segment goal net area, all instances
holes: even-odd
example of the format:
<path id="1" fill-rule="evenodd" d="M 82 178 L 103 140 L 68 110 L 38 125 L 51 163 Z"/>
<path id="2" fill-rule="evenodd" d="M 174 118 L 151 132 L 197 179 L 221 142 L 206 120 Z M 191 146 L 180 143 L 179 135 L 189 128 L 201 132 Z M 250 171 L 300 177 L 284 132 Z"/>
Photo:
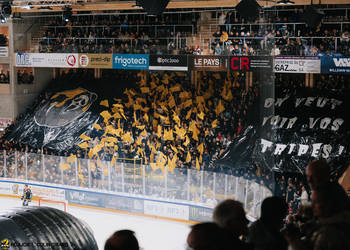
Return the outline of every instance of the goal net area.
<path id="1" fill-rule="evenodd" d="M 38 204 L 39 207 L 50 207 L 58 209 L 62 211 L 67 212 L 67 203 L 66 201 L 62 201 L 52 200 L 44 198 L 40 198 Z"/>

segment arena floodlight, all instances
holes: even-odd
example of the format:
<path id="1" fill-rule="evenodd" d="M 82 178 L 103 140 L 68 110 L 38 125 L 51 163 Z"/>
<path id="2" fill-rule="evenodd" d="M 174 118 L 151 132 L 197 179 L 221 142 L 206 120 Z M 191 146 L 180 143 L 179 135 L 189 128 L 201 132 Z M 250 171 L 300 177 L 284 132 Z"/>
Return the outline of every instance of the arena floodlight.
<path id="1" fill-rule="evenodd" d="M 69 22 L 72 16 L 72 8 L 68 6 L 66 6 L 62 9 L 63 11 L 63 19 L 65 22 Z"/>
<path id="2" fill-rule="evenodd" d="M 135 5 L 132 5 L 133 8 L 138 9 L 142 9 L 143 8 L 140 0 L 136 0 L 135 3 Z"/>
<path id="3" fill-rule="evenodd" d="M 279 0 L 281 1 L 277 1 L 277 3 L 282 5 L 295 4 L 295 2 L 290 0 Z"/>

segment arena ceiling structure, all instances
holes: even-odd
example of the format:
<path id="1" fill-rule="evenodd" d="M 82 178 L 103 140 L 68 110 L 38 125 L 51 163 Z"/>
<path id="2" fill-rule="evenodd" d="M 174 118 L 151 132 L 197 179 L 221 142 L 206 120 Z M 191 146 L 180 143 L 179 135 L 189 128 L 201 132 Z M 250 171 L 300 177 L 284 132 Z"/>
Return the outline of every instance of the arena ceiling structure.
<path id="1" fill-rule="evenodd" d="M 121 1 L 92 0 L 12 0 L 2 2 L 10 2 L 12 6 L 12 13 L 23 13 L 54 12 L 60 12 L 66 6 L 70 6 L 73 12 L 92 11 L 135 10 L 135 5 L 137 1 Z M 213 8 L 235 8 L 242 0 L 201 0 L 197 1 L 187 0 L 170 0 L 166 7 L 168 9 L 190 9 Z M 309 5 L 313 4 L 332 5 L 350 4 L 350 0 L 321 0 L 317 1 L 307 0 L 295 0 L 289 5 Z M 257 1 L 259 5 L 263 7 L 282 6 L 284 5 L 284 1 L 272 0 L 266 0 L 262 1 Z M 160 5 L 169 1 L 160 0 L 148 1 L 143 2 L 154 2 Z"/>

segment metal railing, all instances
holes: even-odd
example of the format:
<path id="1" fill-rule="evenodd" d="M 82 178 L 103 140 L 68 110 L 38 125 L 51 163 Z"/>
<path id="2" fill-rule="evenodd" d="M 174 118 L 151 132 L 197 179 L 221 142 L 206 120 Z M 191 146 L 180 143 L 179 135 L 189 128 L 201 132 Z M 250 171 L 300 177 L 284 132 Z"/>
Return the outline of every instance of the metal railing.
<path id="1" fill-rule="evenodd" d="M 176 36 L 172 37 L 162 38 L 156 38 L 147 40 L 130 38 L 55 38 L 32 38 L 32 44 L 38 44 L 37 48 L 32 47 L 33 52 L 37 52 L 48 53 L 52 52 L 65 53 L 133 53 L 142 53 L 151 54 L 164 53 L 185 48 L 187 45 L 187 38 Z M 107 50 L 113 50 L 110 52 Z"/>
<path id="2" fill-rule="evenodd" d="M 179 24 L 173 25 L 142 25 L 136 24 L 138 25 L 121 24 L 123 25 L 83 25 L 79 26 L 75 25 L 69 26 L 47 26 L 49 25 L 42 26 L 45 30 L 52 31 L 56 33 L 65 31 L 76 32 L 80 31 L 88 34 L 90 31 L 95 32 L 100 31 L 104 32 L 107 30 L 112 30 L 115 32 L 121 32 L 125 31 L 129 32 L 136 32 L 140 33 L 145 32 L 148 36 L 153 37 L 162 37 L 166 36 L 165 33 L 173 32 L 174 34 L 181 33 L 183 34 L 186 33 L 189 35 L 194 35 L 194 25 L 189 25 L 185 24 L 183 25 Z"/>
<path id="3" fill-rule="evenodd" d="M 254 181 L 222 173 L 195 170 L 191 169 L 176 168 L 171 170 L 166 167 L 144 165 L 141 159 L 119 159 L 110 161 L 83 159 L 78 158 L 10 151 L 12 152 L 1 151 L 0 156 L 0 177 L 22 181 L 40 182 L 68 186 L 72 186 L 129 195 L 169 201 L 213 207 L 220 201 L 228 198 L 232 198 L 243 202 L 248 215 L 254 218 L 258 218 L 260 214 L 260 206 L 263 199 L 272 195 L 270 190 Z"/>
<path id="4" fill-rule="evenodd" d="M 242 37 L 230 37 L 224 42 L 220 41 L 220 38 L 216 38 L 212 37 L 209 40 L 209 44 L 214 51 L 215 45 L 219 43 L 220 47 L 223 52 L 231 45 L 238 45 L 241 49 L 246 45 L 253 48 L 257 55 L 261 54 L 262 55 L 271 55 L 271 51 L 275 44 L 281 51 L 281 55 L 311 56 L 315 56 L 318 53 L 323 53 L 327 52 L 334 53 L 341 53 L 344 55 L 348 55 L 350 52 L 350 41 L 346 41 L 341 37 L 296 37 L 294 36 L 286 37 L 286 42 L 292 42 L 288 45 L 292 47 L 298 45 L 298 50 L 296 54 L 286 53 L 288 52 L 281 49 L 286 48 L 286 44 L 282 45 L 278 45 L 278 40 L 284 38 L 280 37 L 256 37 L 244 36 Z M 320 50 L 319 45 L 325 46 L 324 51 L 313 51 L 313 47 L 317 46 Z M 245 54 L 242 51 L 241 54 Z"/>
<path id="5" fill-rule="evenodd" d="M 220 25 L 218 23 L 216 24 L 210 24 L 210 26 L 209 31 L 213 33 L 217 31 L 220 27 L 220 26 L 224 26 L 226 30 L 231 30 L 232 27 L 240 27 L 244 26 L 246 28 L 245 31 L 250 33 L 259 31 L 260 30 L 268 30 L 266 29 L 275 30 L 281 30 L 288 29 L 288 31 L 292 33 L 290 34 L 296 35 L 298 34 L 298 30 L 305 30 L 307 27 L 305 23 L 303 22 L 293 23 L 289 22 L 285 23 L 284 22 L 280 23 L 252 23 L 254 24 L 248 23 L 236 23 Z M 334 27 L 338 27 L 338 32 L 343 32 L 345 27 L 349 25 L 350 25 L 350 22 L 322 22 L 322 27 L 325 28 L 329 27 L 328 31 L 331 32 L 333 28 Z"/>

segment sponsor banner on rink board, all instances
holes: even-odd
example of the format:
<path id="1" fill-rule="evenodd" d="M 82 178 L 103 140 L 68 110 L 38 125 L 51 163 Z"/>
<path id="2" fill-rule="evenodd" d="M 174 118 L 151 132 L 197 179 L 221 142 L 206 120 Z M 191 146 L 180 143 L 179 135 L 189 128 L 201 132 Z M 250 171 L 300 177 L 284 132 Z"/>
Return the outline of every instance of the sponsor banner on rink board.
<path id="1" fill-rule="evenodd" d="M 67 190 L 66 193 L 66 199 L 69 203 L 73 203 L 83 205 L 99 207 L 103 207 L 103 196 L 100 194 L 85 192 L 69 190 Z"/>
<path id="2" fill-rule="evenodd" d="M 8 57 L 8 47 L 6 46 L 0 46 L 0 57 Z"/>
<path id="3" fill-rule="evenodd" d="M 336 57 L 326 56 L 322 56 L 321 59 L 321 73 L 324 74 L 350 74 L 350 57 Z"/>
<path id="4" fill-rule="evenodd" d="M 212 220 L 213 209 L 209 208 L 201 207 L 191 207 L 190 205 L 189 212 L 189 220 L 193 221 L 197 221 L 201 222 L 210 221 Z"/>
<path id="5" fill-rule="evenodd" d="M 139 213 L 143 213 L 143 200 L 126 197 L 116 196 L 110 194 L 96 193 L 68 190 L 70 191 L 66 191 L 66 198 L 69 202 L 82 205 L 99 207 L 104 208 L 126 211 Z"/>
<path id="6" fill-rule="evenodd" d="M 189 220 L 189 207 L 186 205 L 184 205 L 169 203 L 144 200 L 144 214 L 159 216 L 178 219 Z"/>
<path id="7" fill-rule="evenodd" d="M 274 72 L 277 73 L 320 73 L 321 71 L 321 61 L 320 57 L 275 57 L 274 62 Z"/>
<path id="8" fill-rule="evenodd" d="M 272 69 L 273 62 L 272 57 L 266 56 L 231 56 L 229 60 L 230 67 L 229 65 L 229 67 L 231 71 L 258 71 L 260 70 L 265 72 Z"/>
<path id="9" fill-rule="evenodd" d="M 113 54 L 113 68 L 116 69 L 146 70 L 150 69 L 149 68 L 149 55 L 147 54 Z"/>
<path id="10" fill-rule="evenodd" d="M 82 68 L 101 68 L 112 69 L 113 65 L 113 55 L 111 54 L 79 54 L 79 67 Z"/>
<path id="11" fill-rule="evenodd" d="M 104 201 L 104 207 L 106 208 L 132 212 L 139 213 L 143 213 L 144 211 L 144 200 L 126 197 L 107 195 L 106 194 Z"/>
<path id="12" fill-rule="evenodd" d="M 47 186 L 44 187 L 31 184 L 29 184 L 29 188 L 30 187 L 33 194 L 33 196 L 38 197 L 54 200 L 64 201 L 65 199 L 65 190 L 61 189 L 52 188 Z M 0 194 L 1 194 L 22 195 L 23 193 L 24 184 L 13 183 L 5 182 L 0 182 Z"/>
<path id="13" fill-rule="evenodd" d="M 149 62 L 149 70 L 160 70 L 179 71 L 187 71 L 188 69 L 187 56 L 185 55 L 150 55 Z"/>
<path id="14" fill-rule="evenodd" d="M 228 60 L 229 58 L 225 56 L 190 56 L 188 57 L 189 63 L 189 68 L 190 70 L 203 71 L 227 71 L 228 69 Z"/>
<path id="15" fill-rule="evenodd" d="M 16 58 L 16 66 L 19 67 L 33 67 L 60 68 L 77 68 L 78 66 L 78 55 L 77 53 L 73 54 L 65 53 L 17 53 L 15 54 Z"/>

